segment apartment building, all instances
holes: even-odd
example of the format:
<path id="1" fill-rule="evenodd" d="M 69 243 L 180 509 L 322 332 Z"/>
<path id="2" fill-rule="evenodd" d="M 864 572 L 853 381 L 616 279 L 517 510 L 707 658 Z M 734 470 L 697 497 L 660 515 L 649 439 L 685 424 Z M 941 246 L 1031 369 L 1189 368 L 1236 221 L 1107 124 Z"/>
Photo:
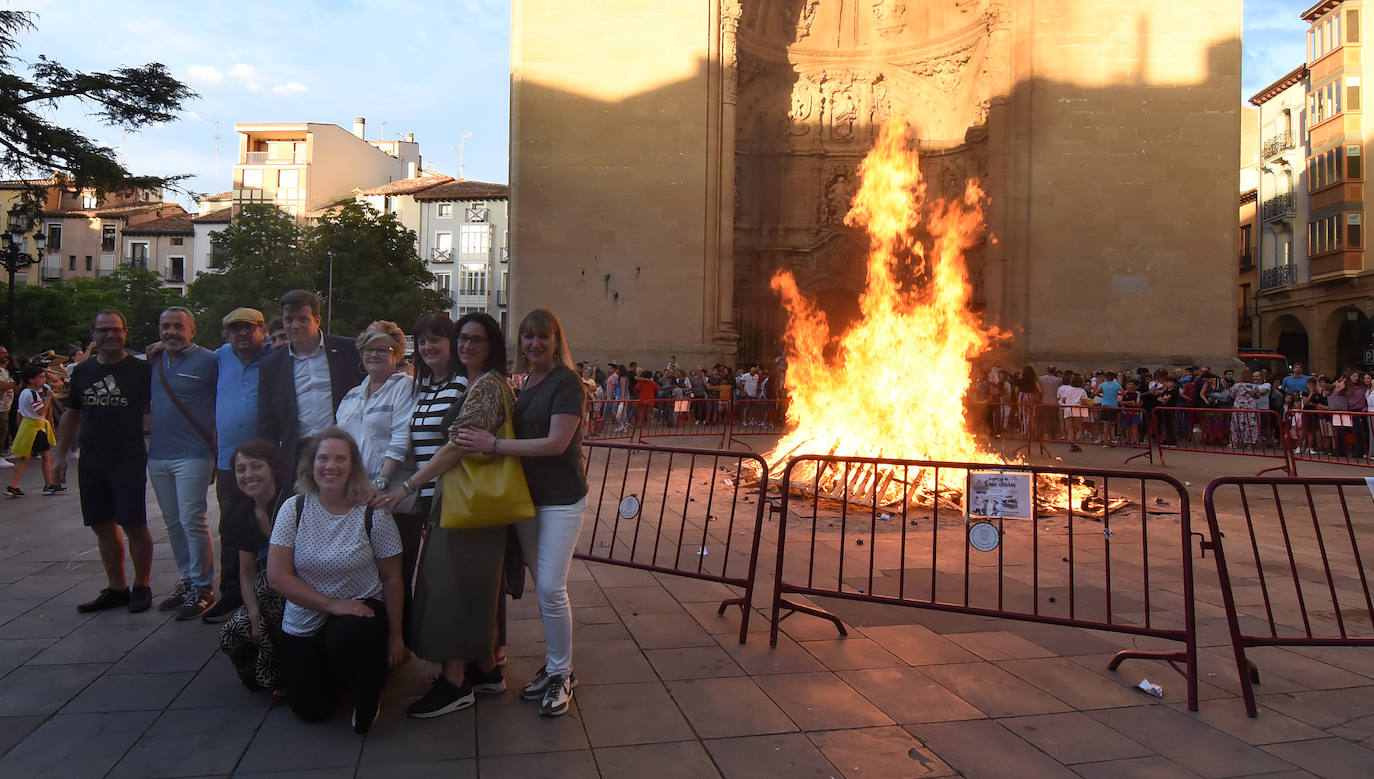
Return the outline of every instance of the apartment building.
<path id="1" fill-rule="evenodd" d="M 238 136 L 238 157 L 234 169 L 230 203 L 235 215 L 248 203 L 276 205 L 300 220 L 343 199 L 351 198 L 355 189 L 378 186 L 394 181 L 418 176 L 422 167 L 418 144 L 412 139 L 366 141 L 365 136 L 366 120 L 355 117 L 353 132 L 329 123 L 243 123 L 234 125 Z"/>
<path id="2" fill-rule="evenodd" d="M 1316 370 L 1329 373 L 1346 367 L 1374 365 L 1374 268 L 1367 261 L 1363 223 L 1369 194 L 1362 157 L 1374 128 L 1365 129 L 1363 118 L 1363 44 L 1372 32 L 1361 0 L 1322 0 L 1300 15 L 1308 24 L 1306 61 L 1250 100 L 1261 109 L 1262 163 L 1258 197 L 1260 208 L 1260 288 L 1255 300 L 1259 329 L 1257 345 L 1274 348 Z"/>
<path id="3" fill-rule="evenodd" d="M 455 181 L 451 176 L 431 173 L 414 178 L 409 178 L 391 182 L 377 187 L 355 189 L 354 194 L 355 199 L 370 206 L 380 212 L 394 214 L 405 228 L 419 233 L 421 222 L 421 206 L 414 196 L 418 193 L 439 185 Z"/>
<path id="4" fill-rule="evenodd" d="M 35 258 L 37 262 L 18 271 L 15 281 L 16 286 L 39 285 L 47 252 L 46 248 L 42 256 L 37 256 L 33 236 L 42 229 L 48 241 L 55 237 L 60 244 L 61 230 L 59 225 L 54 233 L 50 231 L 46 223 L 30 224 L 28 219 L 22 215 L 25 197 L 36 188 L 41 191 L 44 211 L 57 206 L 58 190 L 62 182 L 58 176 L 45 179 L 25 179 L 0 181 L 0 230 L 6 230 L 16 221 L 26 235 L 20 245 L 20 252 Z M 0 267 L 0 284 L 7 286 L 9 282 L 9 273 Z"/>
<path id="5" fill-rule="evenodd" d="M 191 216 L 183 211 L 163 218 L 126 227 L 123 232 L 123 263 L 155 272 L 162 277 L 164 286 L 184 295 L 190 281 L 195 280 L 191 270 L 194 257 L 194 235 Z"/>
<path id="6" fill-rule="evenodd" d="M 447 293 L 452 301 L 451 315 L 455 318 L 472 311 L 483 311 L 491 314 L 507 332 L 509 323 L 510 258 L 509 245 L 509 189 L 507 185 L 457 179 L 426 188 L 411 195 L 419 205 L 419 254 L 435 277 L 436 289 Z"/>

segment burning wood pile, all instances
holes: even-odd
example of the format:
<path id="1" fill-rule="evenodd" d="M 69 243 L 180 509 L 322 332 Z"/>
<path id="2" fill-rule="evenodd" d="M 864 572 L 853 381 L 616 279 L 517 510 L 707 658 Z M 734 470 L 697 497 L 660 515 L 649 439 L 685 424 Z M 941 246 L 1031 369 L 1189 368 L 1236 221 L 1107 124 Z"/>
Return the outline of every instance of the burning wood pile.
<path id="1" fill-rule="evenodd" d="M 965 251 L 985 241 L 983 193 L 975 179 L 967 183 L 962 199 L 927 202 L 918 154 L 904 119 L 886 122 L 872 151 L 860 165 L 861 186 L 844 223 L 867 231 L 870 244 L 859 319 L 841 333 L 834 333 L 825 313 L 801 291 L 790 270 L 778 270 L 771 282 L 790 317 L 785 339 L 787 356 L 788 431 L 766 458 L 771 473 L 781 475 L 788 459 L 803 453 L 984 464 L 993 469 L 1007 460 L 981 447 L 966 425 L 962 388 L 969 382 L 975 360 L 1003 335 L 972 311 Z M 966 470 L 941 468 L 937 485 L 935 470 L 867 463 L 843 465 L 810 462 L 793 469 L 793 485 L 806 485 L 820 496 L 866 506 L 924 505 L 961 506 Z M 1118 507 L 1115 495 L 1107 502 L 1089 482 L 1066 483 L 1048 476 L 1037 479 L 1036 500 L 1040 513 L 1060 513 L 1068 509 L 1101 515 Z"/>

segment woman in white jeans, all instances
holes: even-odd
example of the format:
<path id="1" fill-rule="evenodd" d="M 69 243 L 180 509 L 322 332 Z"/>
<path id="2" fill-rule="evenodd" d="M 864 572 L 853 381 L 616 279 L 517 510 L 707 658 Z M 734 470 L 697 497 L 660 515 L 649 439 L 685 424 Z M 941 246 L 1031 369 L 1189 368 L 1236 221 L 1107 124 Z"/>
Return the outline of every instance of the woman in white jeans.
<path id="1" fill-rule="evenodd" d="M 496 452 L 520 456 L 537 516 L 515 525 L 525 559 L 535 581 L 546 641 L 546 665 L 522 691 L 523 700 L 540 700 L 539 714 L 558 717 L 567 712 L 577 682 L 572 672 L 572 614 L 567 592 L 568 572 L 586 504 L 587 483 L 581 460 L 580 425 L 587 395 L 576 371 L 558 319 L 547 309 L 535 309 L 524 317 L 519 328 L 522 369 L 529 375 L 515 405 L 515 439 L 498 439 L 488 430 L 473 427 L 456 432 L 453 441 L 465 452 Z"/>

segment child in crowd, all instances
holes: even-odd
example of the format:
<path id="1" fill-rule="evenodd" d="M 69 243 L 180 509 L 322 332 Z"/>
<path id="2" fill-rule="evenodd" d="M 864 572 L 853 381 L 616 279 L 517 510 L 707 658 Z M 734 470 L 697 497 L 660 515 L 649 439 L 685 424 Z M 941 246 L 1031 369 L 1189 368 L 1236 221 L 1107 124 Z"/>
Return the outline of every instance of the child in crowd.
<path id="1" fill-rule="evenodd" d="M 21 458 L 15 465 L 14 473 L 5 493 L 13 499 L 26 495 L 18 485 L 29 462 L 35 454 L 40 456 L 44 479 L 43 495 L 52 495 L 65 491 L 65 487 L 53 483 L 50 455 L 49 451 L 55 440 L 53 427 L 49 418 L 49 404 L 52 400 L 52 392 L 44 383 L 46 372 L 40 365 L 31 363 L 22 370 L 19 377 L 19 385 L 23 388 L 18 397 L 18 410 L 20 421 L 11 451 Z"/>

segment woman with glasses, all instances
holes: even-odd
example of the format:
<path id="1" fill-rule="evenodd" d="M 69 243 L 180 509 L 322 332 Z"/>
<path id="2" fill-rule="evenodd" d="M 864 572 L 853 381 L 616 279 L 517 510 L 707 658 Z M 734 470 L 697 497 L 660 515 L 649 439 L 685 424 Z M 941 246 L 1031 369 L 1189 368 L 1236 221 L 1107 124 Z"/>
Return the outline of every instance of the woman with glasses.
<path id="1" fill-rule="evenodd" d="M 509 528 L 501 523 L 490 527 L 454 529 L 439 527 L 439 511 L 433 511 L 415 582 L 414 611 L 410 645 L 418 657 L 441 664 L 441 671 L 428 692 L 409 706 L 406 713 L 413 718 L 435 718 L 473 705 L 476 694 L 499 694 L 505 690 L 504 676 L 496 661 L 497 648 L 504 643 L 505 612 L 502 588 Z M 506 346 L 498 325 L 488 314 L 476 312 L 464 315 L 457 324 L 457 369 L 465 377 L 466 393 L 444 416 L 441 425 L 455 435 L 464 430 L 499 431 L 515 401 L 506 378 Z M 436 451 L 421 469 L 390 493 L 376 497 L 372 503 L 386 509 L 459 464 L 464 452 L 451 440 Z"/>

